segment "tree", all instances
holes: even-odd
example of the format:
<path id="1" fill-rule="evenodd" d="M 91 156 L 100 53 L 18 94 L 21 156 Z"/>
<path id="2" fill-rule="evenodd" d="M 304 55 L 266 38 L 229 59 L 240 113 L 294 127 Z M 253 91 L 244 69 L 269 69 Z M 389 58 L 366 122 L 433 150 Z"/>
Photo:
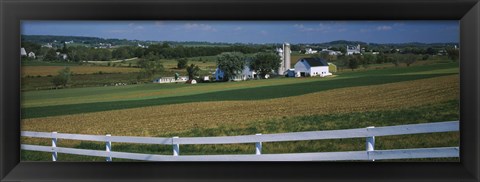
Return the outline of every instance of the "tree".
<path id="1" fill-rule="evenodd" d="M 200 71 L 200 69 L 197 65 L 191 64 L 191 65 L 186 67 L 186 70 L 188 74 L 189 78 L 189 80 L 193 80 L 194 76 L 197 76 L 199 71 Z"/>
<path id="2" fill-rule="evenodd" d="M 426 54 L 422 56 L 422 60 L 428 60 L 429 59 L 429 55 Z"/>
<path id="3" fill-rule="evenodd" d="M 66 67 L 58 72 L 58 73 L 59 74 L 52 78 L 51 82 L 53 83 L 56 88 L 58 88 L 58 86 L 61 86 L 66 87 L 66 86 L 71 79 L 71 75 L 72 73 L 69 68 L 70 67 Z"/>
<path id="4" fill-rule="evenodd" d="M 370 54 L 366 54 L 363 56 L 363 60 L 364 64 L 374 64 L 376 61 L 376 55 Z"/>
<path id="5" fill-rule="evenodd" d="M 458 49 L 448 48 L 450 49 L 446 49 L 448 56 L 451 60 L 455 60 L 455 61 L 459 59 L 459 51 Z"/>
<path id="6" fill-rule="evenodd" d="M 428 49 L 427 47 L 426 53 L 430 55 L 434 55 L 435 54 L 435 50 L 431 47 L 429 47 Z"/>
<path id="7" fill-rule="evenodd" d="M 392 64 L 396 65 L 394 66 L 397 67 L 400 65 L 400 64 L 402 57 L 401 55 L 397 54 L 393 54 L 391 60 Z"/>
<path id="8" fill-rule="evenodd" d="M 408 55 L 404 55 L 402 59 L 400 60 L 407 65 L 408 68 L 411 64 L 412 64 L 417 60 L 417 56 L 413 54 L 406 54 Z"/>
<path id="9" fill-rule="evenodd" d="M 37 55 L 40 55 L 41 45 L 35 43 L 29 42 L 21 42 L 21 46 L 26 49 L 27 55 L 29 52 L 33 52 Z"/>
<path id="10" fill-rule="evenodd" d="M 376 58 L 376 63 L 379 64 L 383 63 L 388 62 L 388 56 L 386 54 L 382 53 L 381 53 L 377 55 Z"/>
<path id="11" fill-rule="evenodd" d="M 112 51 L 112 53 L 111 53 L 113 58 L 118 59 L 124 59 L 131 58 L 134 53 L 134 52 L 132 49 L 131 51 L 129 47 L 120 47 Z"/>
<path id="12" fill-rule="evenodd" d="M 133 54 L 134 56 L 140 58 L 145 56 L 145 49 L 141 47 L 136 47 L 135 49 L 134 47 Z"/>
<path id="13" fill-rule="evenodd" d="M 231 79 L 244 69 L 245 65 L 245 57 L 242 53 L 236 52 L 227 52 L 220 54 L 217 58 L 217 65 L 219 69 L 223 71 L 224 75 L 223 77 L 223 81 L 227 81 Z"/>
<path id="14" fill-rule="evenodd" d="M 321 53 L 317 53 L 312 56 L 312 57 L 317 58 L 319 58 L 327 60 L 331 60 L 332 56 L 330 56 L 328 52 L 319 52 Z"/>
<path id="15" fill-rule="evenodd" d="M 162 65 L 157 56 L 152 53 L 149 53 L 148 55 L 138 61 L 138 65 L 142 68 L 142 71 L 143 77 L 147 78 L 151 78 L 152 77 L 156 74 L 163 71 L 164 69 L 163 65 Z"/>
<path id="16" fill-rule="evenodd" d="M 46 53 L 43 60 L 48 61 L 53 61 L 57 60 L 57 55 L 55 50 L 53 49 L 49 49 Z"/>
<path id="17" fill-rule="evenodd" d="M 61 53 L 66 54 L 68 54 L 68 50 L 67 45 L 64 41 L 63 46 Z"/>
<path id="18" fill-rule="evenodd" d="M 355 56 L 351 57 L 348 61 L 348 67 L 353 70 L 359 67 L 360 62 L 357 56 Z"/>
<path id="19" fill-rule="evenodd" d="M 262 77 L 265 77 L 265 75 L 271 73 L 273 69 L 274 70 L 278 70 L 280 66 L 281 61 L 280 56 L 274 53 L 268 52 L 265 52 L 261 53 L 257 53 L 252 60 L 249 65 L 250 69 L 257 71 Z"/>
<path id="20" fill-rule="evenodd" d="M 188 59 L 184 58 L 180 58 L 182 59 L 178 59 L 177 62 L 177 67 L 178 69 L 182 69 L 186 68 L 186 67 L 188 63 Z"/>

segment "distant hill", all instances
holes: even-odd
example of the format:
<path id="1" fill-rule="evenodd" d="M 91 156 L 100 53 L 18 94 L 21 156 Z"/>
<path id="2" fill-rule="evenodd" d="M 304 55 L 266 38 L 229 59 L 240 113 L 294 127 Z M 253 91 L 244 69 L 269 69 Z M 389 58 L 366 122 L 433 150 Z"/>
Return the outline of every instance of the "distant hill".
<path id="1" fill-rule="evenodd" d="M 22 35 L 21 38 L 22 41 L 30 42 L 40 44 L 45 44 L 49 43 L 56 44 L 63 44 L 63 42 L 67 42 L 72 41 L 75 43 L 81 44 L 94 45 L 102 43 L 108 43 L 114 45 L 136 45 L 136 43 L 138 42 L 124 39 L 107 39 L 95 37 L 72 36 L 63 36 L 41 35 Z"/>
<path id="2" fill-rule="evenodd" d="M 194 41 L 142 41 L 138 40 L 116 39 L 108 39 L 96 37 L 76 36 L 64 36 L 42 35 L 22 35 L 21 38 L 22 41 L 35 43 L 40 44 L 45 44 L 50 43 L 54 45 L 60 45 L 66 42 L 73 41 L 74 43 L 94 46 L 103 43 L 103 44 L 107 43 L 113 46 L 126 45 L 131 45 L 135 46 L 139 44 L 146 45 L 158 43 L 167 43 L 171 45 L 200 46 L 217 46 L 240 45 L 266 45 L 281 46 L 281 43 L 260 44 L 244 43 L 230 43 L 216 42 Z M 337 47 L 344 47 L 347 45 L 358 45 L 372 47 L 387 47 L 394 48 L 417 47 L 421 48 L 430 47 L 441 47 L 458 45 L 460 44 L 452 42 L 450 43 L 421 43 L 417 42 L 405 43 L 387 43 L 383 44 L 379 43 L 370 43 L 359 41 L 338 40 L 334 41 L 321 43 L 307 43 L 291 44 L 296 46 L 316 48 Z"/>

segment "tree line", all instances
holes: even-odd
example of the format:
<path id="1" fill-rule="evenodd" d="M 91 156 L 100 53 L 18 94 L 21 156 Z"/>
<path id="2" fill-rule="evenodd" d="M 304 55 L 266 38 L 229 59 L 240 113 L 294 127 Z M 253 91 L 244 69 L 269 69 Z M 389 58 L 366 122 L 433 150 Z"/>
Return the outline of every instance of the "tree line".
<path id="1" fill-rule="evenodd" d="M 246 67 L 257 72 L 260 78 L 266 77 L 265 75 L 269 74 L 273 71 L 279 69 L 281 62 L 280 56 L 273 52 L 261 52 L 257 53 L 253 56 L 247 56 L 240 52 L 226 52 L 219 55 L 217 59 L 217 64 L 218 68 L 224 73 L 221 81 L 228 81 L 239 75 Z"/>
<path id="2" fill-rule="evenodd" d="M 135 46 L 123 46 L 111 49 L 87 47 L 83 46 L 68 46 L 65 42 L 61 48 L 56 48 L 58 49 L 41 47 L 39 44 L 28 42 L 22 42 L 22 46 L 29 52 L 31 51 L 42 57 L 46 61 L 52 61 L 61 60 L 56 53 L 67 54 L 69 61 L 77 62 L 86 61 L 105 61 L 125 59 L 136 57 L 141 58 L 152 54 L 161 59 L 172 59 L 193 57 L 202 56 L 213 56 L 225 52 L 240 52 L 244 54 L 249 54 L 258 52 L 262 52 L 273 48 L 269 46 L 258 45 L 254 46 L 241 45 L 221 46 L 208 46 L 192 47 L 180 45 L 173 46 L 167 43 L 159 44 L 152 44 L 146 48 Z"/>
<path id="3" fill-rule="evenodd" d="M 324 53 L 314 54 L 313 57 L 317 57 L 325 59 L 330 62 L 334 62 L 338 66 L 342 68 L 348 68 L 353 70 L 359 68 L 361 65 L 365 68 L 369 67 L 369 65 L 374 64 L 391 63 L 397 66 L 399 66 L 404 63 L 407 67 L 420 60 L 427 60 L 433 57 L 429 54 L 424 54 L 402 53 L 384 53 L 380 52 L 379 54 L 366 54 L 342 55 L 336 56 L 328 55 L 328 53 Z M 451 60 L 458 61 L 459 57 L 459 49 L 446 49 L 447 57 Z"/>

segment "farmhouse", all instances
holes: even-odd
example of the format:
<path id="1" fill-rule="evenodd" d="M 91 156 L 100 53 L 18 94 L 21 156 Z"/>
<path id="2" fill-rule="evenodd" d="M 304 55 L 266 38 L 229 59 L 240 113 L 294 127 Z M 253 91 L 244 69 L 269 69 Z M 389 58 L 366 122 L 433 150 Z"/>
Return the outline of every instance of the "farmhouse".
<path id="1" fill-rule="evenodd" d="M 250 69 L 250 68 L 247 63 L 241 72 L 237 73 L 237 75 L 232 78 L 231 79 L 231 80 L 236 81 L 244 81 L 244 80 L 256 78 L 257 75 L 255 71 Z M 214 76 L 216 81 L 220 81 L 224 79 L 224 72 L 218 68 L 217 68 L 214 73 Z"/>
<path id="2" fill-rule="evenodd" d="M 322 76 L 320 77 L 332 75 L 329 71 L 329 66 L 326 60 L 319 58 L 301 58 L 295 65 L 295 76 L 298 77 L 305 77 Z"/>
<path id="3" fill-rule="evenodd" d="M 360 54 L 361 54 L 361 49 L 360 45 L 356 45 L 358 46 L 347 46 L 347 55 Z"/>
<path id="4" fill-rule="evenodd" d="M 315 50 L 312 50 L 311 48 L 307 48 L 309 49 L 306 49 L 305 54 L 315 54 L 319 51 Z"/>

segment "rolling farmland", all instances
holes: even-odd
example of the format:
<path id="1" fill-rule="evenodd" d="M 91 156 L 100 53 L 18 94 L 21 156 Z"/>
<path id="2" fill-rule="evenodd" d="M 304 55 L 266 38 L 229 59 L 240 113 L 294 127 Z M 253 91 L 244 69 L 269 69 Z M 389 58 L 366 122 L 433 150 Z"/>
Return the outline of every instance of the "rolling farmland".
<path id="1" fill-rule="evenodd" d="M 113 67 L 93 66 L 73 66 L 69 68 L 71 69 L 71 71 L 75 74 L 92 74 L 101 72 L 104 73 L 128 73 L 137 72 L 141 69 L 137 68 Z M 25 76 L 42 76 L 55 75 L 59 73 L 57 72 L 65 68 L 65 66 L 23 66 L 22 69 L 22 75 Z"/>
<path id="2" fill-rule="evenodd" d="M 132 85 L 117 87 L 96 87 L 24 92 L 22 104 L 22 130 L 47 132 L 56 131 L 65 133 L 136 136 L 216 136 L 339 129 L 364 127 L 372 125 L 383 126 L 452 120 L 458 117 L 459 84 L 458 63 L 439 63 L 375 70 L 345 72 L 329 78 L 280 78 L 239 82 L 217 83 L 208 83 L 195 85 L 177 84 L 154 84 Z M 301 148 L 303 152 L 345 150 L 361 148 L 365 144 L 355 139 L 269 143 L 265 145 L 266 153 L 278 153 Z M 421 147 L 458 145 L 458 132 L 438 134 L 425 134 L 424 141 L 420 141 L 414 136 L 381 137 L 383 149 L 416 146 Z M 239 144 L 224 146 L 185 146 L 183 150 L 186 154 L 223 153 L 248 153 L 253 146 Z M 119 144 L 118 151 L 161 153 L 167 153 L 170 149 L 156 146 Z M 65 141 L 60 144 L 72 147 L 101 148 L 103 144 L 93 142 Z M 34 152 L 25 152 L 24 159 L 43 159 L 42 155 Z M 102 160 L 94 157 L 78 157 L 70 155 L 64 160 Z M 36 139 L 24 139 L 24 143 L 41 144 L 48 144 L 48 140 Z M 441 141 L 435 141 L 438 136 L 446 139 Z M 410 142 L 394 142 L 399 140 L 405 140 Z"/>

